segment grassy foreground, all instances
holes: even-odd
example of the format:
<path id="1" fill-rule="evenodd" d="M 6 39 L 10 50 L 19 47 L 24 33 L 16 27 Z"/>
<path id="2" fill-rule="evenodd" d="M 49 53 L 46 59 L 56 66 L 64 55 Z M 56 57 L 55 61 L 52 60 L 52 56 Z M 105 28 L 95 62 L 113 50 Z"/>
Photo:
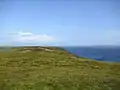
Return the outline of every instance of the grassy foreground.
<path id="1" fill-rule="evenodd" d="M 75 57 L 75 56 L 61 49 L 53 47 L 20 47 L 18 48 L 13 48 L 12 51 L 8 52 L 0 52 L 0 90 L 120 90 L 120 63 L 112 63 L 96 61 L 88 59 Z"/>

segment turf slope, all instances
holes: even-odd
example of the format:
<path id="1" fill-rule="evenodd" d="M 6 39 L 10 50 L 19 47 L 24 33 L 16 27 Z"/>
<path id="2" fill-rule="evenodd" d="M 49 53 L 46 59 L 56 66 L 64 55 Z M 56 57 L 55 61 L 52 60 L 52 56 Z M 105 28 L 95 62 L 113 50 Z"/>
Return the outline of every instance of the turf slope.
<path id="1" fill-rule="evenodd" d="M 75 56 L 60 48 L 54 47 L 41 47 L 35 46 L 37 47 L 24 47 L 12 48 L 11 51 L 1 52 L 0 53 L 0 90 L 120 90 L 120 63 L 104 62 L 97 61 L 84 58 L 79 58 Z"/>

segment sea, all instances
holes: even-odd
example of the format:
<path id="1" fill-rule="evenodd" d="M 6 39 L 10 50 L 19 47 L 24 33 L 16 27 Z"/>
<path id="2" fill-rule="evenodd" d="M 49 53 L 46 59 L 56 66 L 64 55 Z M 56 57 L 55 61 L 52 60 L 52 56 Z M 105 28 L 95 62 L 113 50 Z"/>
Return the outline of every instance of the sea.
<path id="1" fill-rule="evenodd" d="M 120 62 L 120 46 L 96 46 L 84 47 L 77 46 L 73 47 L 63 47 L 64 49 L 73 54 L 79 57 L 88 58 L 101 61 L 116 62 Z"/>

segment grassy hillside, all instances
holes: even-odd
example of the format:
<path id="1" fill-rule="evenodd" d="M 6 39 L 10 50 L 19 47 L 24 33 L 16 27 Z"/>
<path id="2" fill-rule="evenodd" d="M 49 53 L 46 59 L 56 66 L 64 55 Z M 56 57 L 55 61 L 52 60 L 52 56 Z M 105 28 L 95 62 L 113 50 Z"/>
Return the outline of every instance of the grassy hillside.
<path id="1" fill-rule="evenodd" d="M 75 56 L 59 48 L 53 47 L 21 47 L 17 48 L 13 48 L 10 52 L 0 52 L 0 90 L 120 90 L 120 63 L 109 63 L 96 61 L 88 59 L 75 57 Z"/>

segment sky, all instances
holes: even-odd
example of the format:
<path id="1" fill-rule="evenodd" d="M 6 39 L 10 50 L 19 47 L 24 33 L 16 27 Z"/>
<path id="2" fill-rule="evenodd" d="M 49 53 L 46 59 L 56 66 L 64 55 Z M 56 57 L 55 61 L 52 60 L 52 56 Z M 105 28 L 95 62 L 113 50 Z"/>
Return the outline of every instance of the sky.
<path id="1" fill-rule="evenodd" d="M 25 45 L 39 45 L 58 46 L 81 46 L 102 45 L 120 45 L 120 1 L 118 0 L 0 0 L 0 45 L 10 45 L 14 46 Z"/>

